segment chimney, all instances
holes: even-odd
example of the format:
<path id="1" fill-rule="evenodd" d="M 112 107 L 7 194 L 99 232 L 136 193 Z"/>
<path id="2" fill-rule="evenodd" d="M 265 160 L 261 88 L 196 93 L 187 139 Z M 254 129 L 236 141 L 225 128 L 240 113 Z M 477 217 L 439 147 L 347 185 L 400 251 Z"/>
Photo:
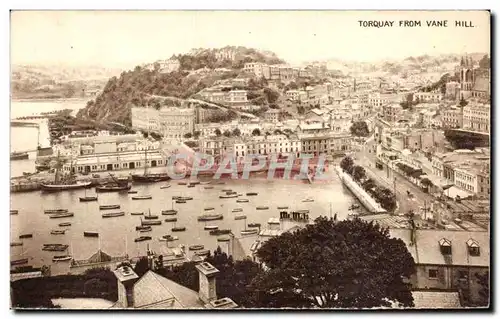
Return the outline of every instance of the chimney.
<path id="1" fill-rule="evenodd" d="M 140 278 L 137 275 L 132 269 L 131 267 L 125 265 L 115 269 L 114 273 L 117 279 L 118 295 L 118 302 L 122 307 L 127 308 L 131 308 L 134 306 L 133 297 L 133 290 L 135 282 Z"/>
<path id="2" fill-rule="evenodd" d="M 212 301 L 217 299 L 216 288 L 216 275 L 220 272 L 213 266 L 207 262 L 203 262 L 195 266 L 199 273 L 199 297 L 203 302 L 207 304 Z"/>

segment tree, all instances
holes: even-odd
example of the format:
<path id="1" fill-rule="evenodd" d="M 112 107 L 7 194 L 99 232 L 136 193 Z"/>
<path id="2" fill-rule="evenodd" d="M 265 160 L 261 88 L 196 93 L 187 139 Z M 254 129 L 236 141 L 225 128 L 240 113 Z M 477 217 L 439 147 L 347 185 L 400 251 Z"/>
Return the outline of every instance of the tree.
<path id="1" fill-rule="evenodd" d="M 357 165 L 353 167 L 352 175 L 354 179 L 355 180 L 359 182 L 366 178 L 366 172 L 364 168 L 360 166 Z"/>
<path id="2" fill-rule="evenodd" d="M 252 131 L 252 136 L 260 136 L 261 134 L 261 133 L 260 129 L 256 128 Z"/>
<path id="3" fill-rule="evenodd" d="M 191 138 L 192 137 L 192 133 L 188 132 L 189 133 L 184 134 L 184 138 Z"/>
<path id="4" fill-rule="evenodd" d="M 351 157 L 347 156 L 343 158 L 340 164 L 340 166 L 344 172 L 346 172 L 350 174 L 354 165 L 354 163 Z"/>
<path id="5" fill-rule="evenodd" d="M 149 263 L 147 257 L 141 257 L 134 267 L 134 272 L 140 277 L 142 277 L 149 269 Z"/>
<path id="6" fill-rule="evenodd" d="M 364 121 L 355 121 L 350 128 L 350 132 L 355 136 L 362 137 L 366 137 L 369 135 L 369 131 L 367 123 Z"/>
<path id="7" fill-rule="evenodd" d="M 195 139 L 199 139 L 199 138 L 201 134 L 201 132 L 199 131 L 195 131 L 193 135 Z"/>
<path id="8" fill-rule="evenodd" d="M 374 195 L 380 204 L 382 208 L 390 212 L 395 211 L 393 210 L 397 207 L 397 203 L 395 194 L 389 189 L 384 187 L 378 186 L 375 188 Z"/>
<path id="9" fill-rule="evenodd" d="M 468 105 L 468 101 L 465 100 L 463 96 L 462 96 L 459 103 L 459 106 L 462 108 Z"/>
<path id="10" fill-rule="evenodd" d="M 489 69 L 491 64 L 490 65 L 490 60 L 488 56 L 489 55 L 484 55 L 482 59 L 479 62 L 479 67 L 482 69 Z"/>
<path id="11" fill-rule="evenodd" d="M 431 181 L 427 178 L 423 178 L 421 181 L 422 186 L 428 191 L 429 187 L 432 187 L 433 185 L 432 181 Z"/>
<path id="12" fill-rule="evenodd" d="M 274 131 L 275 136 L 276 135 L 280 135 L 284 133 L 280 130 L 278 129 L 277 129 L 275 130 Z"/>
<path id="13" fill-rule="evenodd" d="M 411 292 L 411 285 L 404 280 L 415 272 L 415 264 L 402 239 L 390 238 L 388 229 L 382 229 L 378 224 L 370 223 L 357 219 L 336 222 L 325 217 L 318 217 L 313 224 L 292 233 L 289 232 L 267 240 L 257 252 L 257 257 L 266 265 L 266 271 L 259 273 L 251 285 L 255 291 L 260 307 L 281 307 L 354 308 L 389 307 L 393 301 L 408 307 L 413 306 L 413 298 Z"/>
<path id="14" fill-rule="evenodd" d="M 235 128 L 232 133 L 232 135 L 237 137 L 241 136 L 241 132 L 239 128 Z"/>
<path id="15" fill-rule="evenodd" d="M 221 134 L 222 136 L 222 134 L 221 130 L 217 128 L 214 132 L 217 137 L 219 137 Z"/>
<path id="16" fill-rule="evenodd" d="M 231 137 L 231 132 L 227 130 L 225 132 L 224 130 L 223 136 L 227 137 Z"/>
<path id="17" fill-rule="evenodd" d="M 476 306 L 485 307 L 489 306 L 490 302 L 490 294 L 489 281 L 490 283 L 489 276 L 489 272 L 487 272 L 483 274 L 477 273 L 475 273 L 475 278 L 477 282 L 481 287 L 479 291 L 479 296 L 480 298 Z"/>
<path id="18" fill-rule="evenodd" d="M 263 92 L 266 97 L 268 104 L 273 104 L 277 101 L 279 97 L 279 93 L 269 88 L 264 88 Z"/>
<path id="19" fill-rule="evenodd" d="M 372 189 L 377 186 L 373 179 L 369 178 L 363 182 L 362 185 L 363 189 L 367 191 Z"/>

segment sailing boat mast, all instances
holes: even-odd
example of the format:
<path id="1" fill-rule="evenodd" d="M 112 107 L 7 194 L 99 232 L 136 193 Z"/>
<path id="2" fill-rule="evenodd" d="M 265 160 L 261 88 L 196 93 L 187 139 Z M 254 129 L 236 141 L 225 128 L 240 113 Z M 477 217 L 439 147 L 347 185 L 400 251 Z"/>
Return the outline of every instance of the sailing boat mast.
<path id="1" fill-rule="evenodd" d="M 144 171 L 144 175 L 147 175 L 147 146 L 145 146 L 145 156 Z"/>

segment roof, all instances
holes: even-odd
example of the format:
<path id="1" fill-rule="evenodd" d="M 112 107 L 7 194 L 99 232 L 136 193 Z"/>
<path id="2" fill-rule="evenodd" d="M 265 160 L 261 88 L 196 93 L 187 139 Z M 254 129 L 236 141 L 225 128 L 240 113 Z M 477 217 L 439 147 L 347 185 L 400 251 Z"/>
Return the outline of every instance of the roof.
<path id="1" fill-rule="evenodd" d="M 325 112 L 319 109 L 314 108 L 309 111 L 319 116 L 323 114 Z"/>
<path id="2" fill-rule="evenodd" d="M 411 229 L 390 229 L 390 236 L 402 239 L 405 243 L 409 251 L 412 255 L 416 264 L 439 265 L 468 266 L 485 267 L 489 267 L 490 241 L 489 232 L 482 231 L 476 232 L 444 230 L 417 230 L 416 235 L 416 245 L 410 245 Z M 452 251 L 452 255 L 448 256 L 441 254 L 439 243 L 443 238 L 451 243 Z M 480 248 L 480 256 L 471 256 L 468 251 L 467 242 L 471 239 L 477 242 Z"/>
<path id="3" fill-rule="evenodd" d="M 473 87 L 473 91 L 481 91 L 485 92 L 489 91 L 489 85 L 490 87 L 489 79 L 487 78 L 481 77 L 477 77 Z"/>
<path id="4" fill-rule="evenodd" d="M 412 295 L 414 300 L 414 308 L 431 308 L 448 309 L 452 309 L 461 308 L 459 293 L 457 292 L 435 291 L 412 291 Z"/>
<path id="5" fill-rule="evenodd" d="M 111 261 L 112 259 L 113 258 L 109 255 L 100 250 L 99 250 L 89 258 L 88 261 L 92 263 L 105 262 Z"/>
<path id="6" fill-rule="evenodd" d="M 326 123 L 323 127 L 323 123 L 313 123 L 309 124 L 300 124 L 299 127 L 302 130 L 310 130 L 325 129 L 329 128 L 329 125 L 327 124 Z"/>
<path id="7" fill-rule="evenodd" d="M 145 274 L 135 283 L 133 295 L 135 308 L 204 308 L 204 304 L 199 298 L 197 292 L 176 283 L 162 276 L 157 274 L 150 270 Z"/>

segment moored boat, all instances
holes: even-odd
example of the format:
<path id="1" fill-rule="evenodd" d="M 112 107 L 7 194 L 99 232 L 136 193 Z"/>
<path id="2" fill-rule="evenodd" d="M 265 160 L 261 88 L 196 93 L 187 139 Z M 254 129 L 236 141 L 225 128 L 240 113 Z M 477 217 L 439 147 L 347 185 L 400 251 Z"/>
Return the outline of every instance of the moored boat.
<path id="1" fill-rule="evenodd" d="M 171 187 L 171 185 L 169 184 L 165 185 L 163 185 L 159 188 L 162 189 L 166 189 Z"/>
<path id="2" fill-rule="evenodd" d="M 261 227 L 261 224 L 259 223 L 250 223 L 249 222 L 248 227 L 252 228 L 257 227 Z"/>
<path id="3" fill-rule="evenodd" d="M 258 230 L 256 229 L 246 229 L 248 230 L 243 230 L 239 233 L 241 233 L 241 235 L 246 235 L 257 234 L 258 232 Z"/>
<path id="4" fill-rule="evenodd" d="M 193 184 L 188 184 L 187 186 L 188 188 L 192 188 L 196 186 Z"/>
<path id="5" fill-rule="evenodd" d="M 171 218 L 165 218 L 165 222 L 177 222 L 177 217 L 173 217 Z"/>
<path id="6" fill-rule="evenodd" d="M 57 213 L 59 214 L 54 214 L 50 215 L 50 217 L 48 218 L 54 219 L 59 218 L 63 218 L 72 217 L 75 215 L 72 213 Z"/>
<path id="7" fill-rule="evenodd" d="M 249 192 L 245 194 L 248 196 L 256 196 L 259 194 L 256 192 Z"/>
<path id="8" fill-rule="evenodd" d="M 231 232 L 231 230 L 229 229 L 215 229 L 217 230 L 212 230 L 208 233 L 211 235 L 216 235 L 214 236 L 223 235 L 230 234 Z"/>
<path id="9" fill-rule="evenodd" d="M 44 210 L 44 213 L 46 214 L 50 214 L 67 213 L 68 211 L 68 209 L 51 209 L 47 210 Z"/>
<path id="10" fill-rule="evenodd" d="M 28 258 L 21 258 L 23 259 L 11 260 L 10 264 L 12 265 L 10 266 L 21 265 L 28 263 Z"/>
<path id="11" fill-rule="evenodd" d="M 205 225 L 204 228 L 204 230 L 214 230 L 218 229 L 219 226 L 215 225 Z"/>
<path id="12" fill-rule="evenodd" d="M 352 204 L 348 209 L 348 210 L 352 210 L 359 209 L 360 207 L 360 205 L 356 204 Z"/>
<path id="13" fill-rule="evenodd" d="M 186 182 L 180 181 L 182 182 L 178 182 L 178 185 L 187 185 L 187 182 Z"/>
<path id="14" fill-rule="evenodd" d="M 270 208 L 267 206 L 257 206 L 256 209 L 259 210 L 266 210 Z"/>
<path id="15" fill-rule="evenodd" d="M 32 238 L 33 236 L 33 234 L 23 234 L 19 236 L 19 240 L 20 239 Z"/>
<path id="16" fill-rule="evenodd" d="M 42 250 L 45 251 L 65 251 L 69 246 L 70 245 L 60 244 L 43 244 Z"/>
<path id="17" fill-rule="evenodd" d="M 158 237 L 159 241 L 164 241 L 171 242 L 179 239 L 178 236 L 166 235 L 164 235 L 159 238 Z"/>
<path id="18" fill-rule="evenodd" d="M 51 233 L 53 235 L 63 235 L 65 234 L 65 230 L 52 230 Z"/>
<path id="19" fill-rule="evenodd" d="M 96 186 L 95 190 L 97 191 L 95 192 L 117 192 L 128 191 L 131 189 L 131 185 L 128 183 L 107 183 L 107 184 Z"/>
<path id="20" fill-rule="evenodd" d="M 232 189 L 222 189 L 222 192 L 227 192 L 225 193 L 229 192 L 232 192 Z"/>
<path id="21" fill-rule="evenodd" d="M 204 186 L 204 189 L 212 189 L 215 187 L 211 186 Z"/>
<path id="22" fill-rule="evenodd" d="M 152 229 L 152 227 L 150 226 L 136 226 L 136 231 L 138 231 L 146 229 Z"/>
<path id="23" fill-rule="evenodd" d="M 153 238 L 150 236 L 141 236 L 139 237 L 134 239 L 135 242 L 140 242 L 150 240 Z"/>
<path id="24" fill-rule="evenodd" d="M 136 215 L 137 216 L 144 215 L 144 213 L 142 212 L 132 212 L 131 215 Z"/>
<path id="25" fill-rule="evenodd" d="M 92 184 L 92 182 L 88 182 L 78 181 L 77 182 L 55 183 L 44 183 L 40 184 L 41 189 L 42 191 L 51 192 L 80 189 L 90 187 Z"/>
<path id="26" fill-rule="evenodd" d="M 203 211 L 210 211 L 214 210 L 214 207 L 208 207 L 203 209 L 205 210 Z"/>
<path id="27" fill-rule="evenodd" d="M 145 220 L 140 223 L 144 226 L 146 226 L 161 225 L 162 221 L 160 220 Z"/>
<path id="28" fill-rule="evenodd" d="M 132 200 L 147 200 L 152 199 L 152 196 L 150 195 L 144 195 L 140 196 L 134 196 L 133 195 Z"/>
<path id="29" fill-rule="evenodd" d="M 242 215 L 240 216 L 236 216 L 235 215 L 234 220 L 243 220 L 247 218 L 247 216 L 246 215 Z"/>
<path id="30" fill-rule="evenodd" d="M 98 199 L 98 197 L 96 196 L 86 196 L 84 197 L 79 197 L 79 201 L 82 202 L 86 202 L 97 201 Z"/>
<path id="31" fill-rule="evenodd" d="M 139 191 L 131 190 L 127 192 L 129 193 L 127 194 L 137 194 L 138 192 Z"/>
<path id="32" fill-rule="evenodd" d="M 206 256 L 210 254 L 210 250 L 199 250 L 201 251 L 196 251 L 195 254 L 199 256 Z"/>
<path id="33" fill-rule="evenodd" d="M 150 226 L 149 228 L 145 228 L 138 231 L 142 233 L 148 232 L 151 232 L 152 230 L 152 229 Z"/>
<path id="34" fill-rule="evenodd" d="M 247 203 L 250 201 L 248 199 L 240 198 L 241 199 L 237 199 L 236 202 L 239 203 Z"/>
<path id="35" fill-rule="evenodd" d="M 284 209 L 285 210 L 289 208 L 288 206 L 278 206 L 277 209 Z"/>
<path id="36" fill-rule="evenodd" d="M 26 152 L 12 152 L 10 155 L 10 160 L 20 160 L 29 159 L 29 154 Z"/>
<path id="37" fill-rule="evenodd" d="M 186 203 L 186 200 L 183 200 L 179 199 L 175 201 L 175 203 L 180 204 Z"/>
<path id="38" fill-rule="evenodd" d="M 172 200 L 182 200 L 184 201 L 193 200 L 193 197 L 185 196 L 172 196 Z"/>
<path id="39" fill-rule="evenodd" d="M 84 231 L 84 237 L 99 237 L 99 233 L 94 231 Z"/>
<path id="40" fill-rule="evenodd" d="M 102 214 L 102 217 L 105 218 L 117 217 L 124 216 L 125 214 L 125 212 L 114 212 L 112 213 L 108 213 Z"/>
<path id="41" fill-rule="evenodd" d="M 309 198 L 305 198 L 307 199 L 302 200 L 302 202 L 314 202 L 314 199 Z"/>
<path id="42" fill-rule="evenodd" d="M 244 210 L 241 208 L 235 208 L 231 211 L 234 212 L 241 212 Z"/>
<path id="43" fill-rule="evenodd" d="M 204 249 L 204 245 L 192 245 L 187 248 L 192 251 L 197 251 L 202 250 Z"/>
<path id="44" fill-rule="evenodd" d="M 205 221 L 222 220 L 223 218 L 223 214 L 208 214 L 204 215 L 198 216 L 197 220 L 200 221 Z"/>
<path id="45" fill-rule="evenodd" d="M 17 215 L 18 214 L 18 210 L 10 210 L 10 215 Z"/>
<path id="46" fill-rule="evenodd" d="M 170 210 L 162 210 L 161 214 L 164 215 L 175 215 L 179 212 L 178 211 L 173 209 L 168 209 Z"/>
<path id="47" fill-rule="evenodd" d="M 235 198 L 239 196 L 237 194 L 233 194 L 227 195 L 227 194 L 225 195 L 220 195 L 219 197 L 220 199 L 224 199 Z"/>
<path id="48" fill-rule="evenodd" d="M 114 205 L 100 205 L 99 208 L 101 210 L 106 210 L 119 209 L 120 207 L 120 205 L 116 204 Z"/>
<path id="49" fill-rule="evenodd" d="M 219 242 L 228 242 L 230 241 L 230 237 L 226 236 L 222 237 L 218 237 L 217 240 Z"/>
<path id="50" fill-rule="evenodd" d="M 71 223 L 69 222 L 65 222 L 63 223 L 59 223 L 58 226 L 63 227 L 71 226 Z"/>
<path id="51" fill-rule="evenodd" d="M 18 246 L 22 246 L 24 244 L 21 242 L 11 242 L 10 245 L 12 247 Z"/>
<path id="52" fill-rule="evenodd" d="M 59 256 L 54 256 L 52 259 L 53 262 L 58 262 L 69 261 L 73 258 L 71 256 L 67 255 L 61 255 Z"/>
<path id="53" fill-rule="evenodd" d="M 170 230 L 173 232 L 179 232 L 186 231 L 186 227 L 182 226 L 178 227 L 174 227 Z"/>
<path id="54" fill-rule="evenodd" d="M 149 214 L 144 216 L 144 219 L 149 220 L 155 220 L 159 218 L 158 215 L 151 215 L 151 211 L 149 209 Z"/>

